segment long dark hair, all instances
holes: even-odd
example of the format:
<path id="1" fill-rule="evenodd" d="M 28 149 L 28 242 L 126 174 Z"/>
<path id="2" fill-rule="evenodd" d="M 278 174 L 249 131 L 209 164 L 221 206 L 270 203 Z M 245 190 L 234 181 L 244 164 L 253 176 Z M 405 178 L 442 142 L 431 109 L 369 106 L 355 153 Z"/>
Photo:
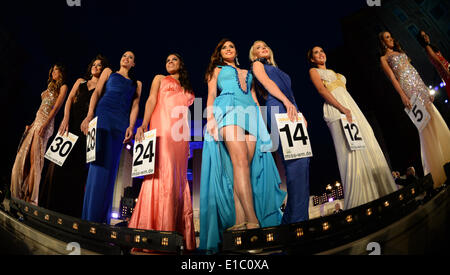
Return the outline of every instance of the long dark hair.
<path id="1" fill-rule="evenodd" d="M 66 76 L 67 74 L 65 66 L 61 63 L 57 63 L 53 65 L 49 71 L 47 83 L 48 85 L 48 89 L 50 90 L 54 90 L 59 96 L 60 88 L 65 84 L 66 80 Z M 53 80 L 52 74 L 54 70 L 54 69 L 56 66 L 59 70 L 61 74 L 61 79 L 57 80 Z"/>
<path id="2" fill-rule="evenodd" d="M 179 76 L 179 80 L 180 84 L 185 90 L 186 91 L 192 94 L 193 94 L 193 90 L 190 81 L 189 74 L 186 68 L 186 66 L 182 57 L 177 53 L 170 53 L 170 54 L 166 56 L 169 57 L 170 55 L 174 55 L 178 58 L 180 62 L 180 66 L 178 72 Z"/>
<path id="3" fill-rule="evenodd" d="M 424 38 L 421 34 L 422 32 L 426 34 L 427 34 L 424 30 L 420 30 L 416 37 L 420 45 L 424 48 L 427 48 L 425 47 L 430 46 L 434 52 L 435 52 L 437 53 L 441 51 L 434 45 L 430 43 L 427 43 Z"/>
<path id="4" fill-rule="evenodd" d="M 102 65 L 102 71 L 106 68 L 110 66 L 108 61 L 107 58 L 100 54 L 99 54 L 93 59 L 92 59 L 88 66 L 86 71 L 85 78 L 87 80 L 91 79 L 92 77 L 91 71 L 92 67 L 96 60 L 100 60 Z"/>
<path id="5" fill-rule="evenodd" d="M 91 79 L 93 77 L 91 73 L 91 71 L 92 67 L 95 62 L 95 61 L 100 60 L 102 65 L 102 69 L 100 73 L 102 73 L 105 68 L 109 67 L 109 64 L 107 59 L 103 55 L 99 54 L 93 59 L 92 59 L 87 68 L 84 79 L 87 81 Z M 74 97 L 73 100 L 74 103 L 78 101 L 78 97 L 80 92 L 80 90 L 79 88 L 76 92 Z"/>
<path id="6" fill-rule="evenodd" d="M 121 59 L 126 52 L 131 52 L 133 54 L 134 58 L 134 60 L 135 66 L 130 68 L 128 72 L 128 77 L 132 80 L 133 84 L 133 85 L 137 87 L 137 79 L 135 74 L 136 60 L 136 55 L 134 51 L 130 50 L 126 50 L 122 52 Z"/>
<path id="7" fill-rule="evenodd" d="M 379 42 L 379 49 L 381 56 L 384 56 L 386 53 L 388 48 L 385 42 L 384 43 L 384 39 L 383 35 L 388 32 L 391 34 L 391 36 L 394 40 L 394 51 L 401 52 L 399 53 L 404 53 L 404 52 L 400 44 L 397 40 L 392 37 L 392 35 L 393 34 L 388 31 L 383 31 L 378 34 Z"/>
<path id="8" fill-rule="evenodd" d="M 313 59 L 313 52 L 314 48 L 318 47 L 319 48 L 323 49 L 325 51 L 323 47 L 316 45 L 312 47 L 308 50 L 307 54 L 307 58 L 308 64 L 312 67 L 316 68 L 317 66 L 318 65 L 311 61 L 312 57 Z"/>
<path id="9" fill-rule="evenodd" d="M 234 44 L 231 40 L 227 38 L 224 38 L 219 42 L 210 58 L 210 62 L 207 68 L 205 75 L 205 82 L 209 82 L 213 76 L 214 70 L 217 66 L 226 65 L 221 56 L 221 50 L 224 44 L 229 41 L 230 42 Z"/>

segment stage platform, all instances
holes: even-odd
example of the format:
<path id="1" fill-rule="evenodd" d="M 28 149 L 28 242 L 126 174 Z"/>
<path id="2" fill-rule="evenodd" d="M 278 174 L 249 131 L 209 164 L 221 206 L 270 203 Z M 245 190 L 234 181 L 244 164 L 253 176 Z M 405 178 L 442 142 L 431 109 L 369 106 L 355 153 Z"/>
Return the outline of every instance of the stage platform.
<path id="1" fill-rule="evenodd" d="M 224 235 L 224 245 L 219 255 L 248 255 L 251 247 L 245 244 L 246 236 L 250 236 L 249 240 L 259 239 L 264 241 L 259 243 L 261 250 L 255 252 L 261 255 L 294 255 L 298 254 L 339 255 L 366 255 L 370 254 L 399 255 L 438 253 L 445 252 L 450 244 L 450 191 L 447 185 L 437 190 L 423 189 L 419 185 L 406 188 L 366 205 L 327 217 L 322 217 L 291 226 L 289 228 L 297 227 L 297 237 L 307 239 L 297 242 L 285 238 L 290 234 L 284 226 L 236 232 Z M 6 254 L 35 255 L 67 255 L 71 254 L 90 255 L 125 255 L 130 253 L 130 248 L 139 245 L 145 247 L 144 242 L 156 248 L 160 241 L 169 243 L 168 232 L 147 232 L 114 227 L 89 224 L 92 238 L 89 237 L 89 226 L 86 233 L 58 228 L 51 223 L 53 212 L 37 213 L 45 210 L 26 205 L 17 205 L 5 200 L 0 215 L 0 223 L 1 253 Z M 180 248 L 158 252 L 158 248 L 150 253 L 131 253 L 139 255 L 146 254 L 155 255 L 204 255 L 202 251 L 187 252 Z M 113 231 L 115 240 L 105 241 L 100 235 L 105 230 L 107 238 Z M 81 230 L 83 226 L 79 220 L 70 221 L 77 225 L 76 230 Z M 243 241 L 241 249 L 235 247 L 237 240 Z M 11 205 L 20 209 L 15 213 L 8 207 Z M 368 215 L 368 209 L 372 210 L 374 215 Z M 301 225 L 302 230 L 300 235 L 298 229 Z M 175 242 L 179 236 L 174 234 Z M 325 224 L 333 229 L 325 228 Z M 120 240 L 120 234 L 125 236 Z M 343 218 L 347 221 L 338 221 Z"/>

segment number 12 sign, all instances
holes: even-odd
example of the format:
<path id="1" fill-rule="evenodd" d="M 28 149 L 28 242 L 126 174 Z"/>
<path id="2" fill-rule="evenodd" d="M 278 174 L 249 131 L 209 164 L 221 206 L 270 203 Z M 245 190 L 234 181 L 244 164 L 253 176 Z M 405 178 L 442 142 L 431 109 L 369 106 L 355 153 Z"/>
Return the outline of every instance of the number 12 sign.
<path id="1" fill-rule="evenodd" d="M 280 136 L 281 143 L 285 160 L 289 160 L 303 158 L 313 156 L 312 151 L 307 130 L 305 126 L 305 122 L 303 117 L 301 113 L 298 113 L 298 118 L 297 122 L 291 122 L 286 113 L 280 114 L 275 114 L 276 119 Z"/>
<path id="2" fill-rule="evenodd" d="M 141 143 L 136 141 L 134 147 L 133 154 L 132 178 L 153 174 L 154 173 L 155 161 L 156 134 L 156 129 L 154 129 L 145 133 L 144 134 L 144 138 Z"/>
<path id="3" fill-rule="evenodd" d="M 366 148 L 366 145 L 360 132 L 360 128 L 356 121 L 355 120 L 350 124 L 347 119 L 345 115 L 341 114 L 341 121 L 346 138 L 348 142 L 349 146 L 352 151 L 357 150 L 362 150 Z"/>

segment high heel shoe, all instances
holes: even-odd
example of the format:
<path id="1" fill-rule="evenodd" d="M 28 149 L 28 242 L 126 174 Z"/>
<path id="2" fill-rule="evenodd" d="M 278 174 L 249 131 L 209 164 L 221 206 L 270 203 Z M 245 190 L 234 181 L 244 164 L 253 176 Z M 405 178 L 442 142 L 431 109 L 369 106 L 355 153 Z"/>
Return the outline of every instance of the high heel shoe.
<path id="1" fill-rule="evenodd" d="M 247 229 L 256 229 L 260 228 L 260 224 L 258 223 L 251 223 L 249 222 L 245 225 L 247 225 Z"/>
<path id="2" fill-rule="evenodd" d="M 245 223 L 238 224 L 231 227 L 227 229 L 226 230 L 226 231 L 230 231 L 245 230 L 247 229 L 247 222 L 243 222 Z"/>

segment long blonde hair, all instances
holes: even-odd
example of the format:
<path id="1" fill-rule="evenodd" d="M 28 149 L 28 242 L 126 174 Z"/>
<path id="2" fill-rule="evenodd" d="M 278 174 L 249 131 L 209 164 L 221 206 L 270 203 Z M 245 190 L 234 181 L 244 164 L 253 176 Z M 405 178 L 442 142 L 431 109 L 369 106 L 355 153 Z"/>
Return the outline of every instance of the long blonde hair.
<path id="1" fill-rule="evenodd" d="M 265 42 L 261 40 L 258 40 L 254 42 L 250 49 L 249 54 L 249 58 L 252 63 L 254 61 L 258 58 L 254 55 L 254 48 L 255 44 L 261 42 L 259 43 L 264 43 L 264 44 L 269 50 L 269 60 L 268 60 L 270 64 L 276 67 L 277 67 L 277 65 L 275 61 L 273 52 L 271 48 Z"/>

